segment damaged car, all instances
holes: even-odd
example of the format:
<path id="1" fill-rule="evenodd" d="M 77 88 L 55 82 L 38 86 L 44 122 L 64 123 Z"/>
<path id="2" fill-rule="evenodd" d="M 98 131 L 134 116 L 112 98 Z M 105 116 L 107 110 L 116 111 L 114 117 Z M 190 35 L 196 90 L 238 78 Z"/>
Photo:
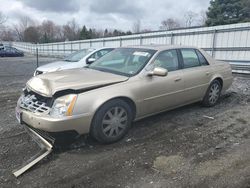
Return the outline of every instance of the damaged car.
<path id="1" fill-rule="evenodd" d="M 233 80 L 231 68 L 229 64 L 225 62 L 215 60 L 203 50 L 194 47 L 174 46 L 162 46 L 153 45 L 147 46 L 124 47 L 117 48 L 85 68 L 68 70 L 43 74 L 37 76 L 28 81 L 22 95 L 17 102 L 16 112 L 16 116 L 19 122 L 29 129 L 31 129 L 46 139 L 55 138 L 69 139 L 78 135 L 89 134 L 101 143 L 110 143 L 115 142 L 123 138 L 131 127 L 132 122 L 165 111 L 199 101 L 205 106 L 210 107 L 214 106 L 219 100 L 221 93 L 225 92 L 230 86 Z"/>

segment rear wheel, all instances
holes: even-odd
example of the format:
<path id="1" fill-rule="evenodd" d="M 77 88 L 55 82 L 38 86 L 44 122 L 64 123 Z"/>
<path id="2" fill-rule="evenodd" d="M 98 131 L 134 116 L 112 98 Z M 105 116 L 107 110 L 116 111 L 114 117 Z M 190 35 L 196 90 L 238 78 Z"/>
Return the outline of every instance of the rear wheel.
<path id="1" fill-rule="evenodd" d="M 221 94 L 221 90 L 222 88 L 221 84 L 218 80 L 214 80 L 210 85 L 203 100 L 203 105 L 209 107 L 211 107 L 215 105 L 218 101 Z"/>
<path id="2" fill-rule="evenodd" d="M 115 99 L 104 104 L 97 112 L 94 117 L 91 128 L 91 135 L 100 142 L 103 143 L 110 143 L 115 142 L 119 140 L 125 136 L 129 129 L 131 125 L 132 121 L 132 111 L 130 107 L 127 103 L 122 100 L 118 99 Z"/>

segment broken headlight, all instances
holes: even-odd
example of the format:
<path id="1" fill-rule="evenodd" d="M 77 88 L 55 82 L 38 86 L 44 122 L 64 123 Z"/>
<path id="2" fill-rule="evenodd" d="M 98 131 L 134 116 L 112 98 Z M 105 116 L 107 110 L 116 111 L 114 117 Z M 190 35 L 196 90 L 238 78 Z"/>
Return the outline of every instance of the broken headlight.
<path id="1" fill-rule="evenodd" d="M 74 106 L 77 98 L 77 95 L 75 94 L 69 94 L 71 95 L 66 95 L 58 98 L 54 101 L 50 114 L 53 117 L 58 117 L 71 116 L 73 111 Z"/>

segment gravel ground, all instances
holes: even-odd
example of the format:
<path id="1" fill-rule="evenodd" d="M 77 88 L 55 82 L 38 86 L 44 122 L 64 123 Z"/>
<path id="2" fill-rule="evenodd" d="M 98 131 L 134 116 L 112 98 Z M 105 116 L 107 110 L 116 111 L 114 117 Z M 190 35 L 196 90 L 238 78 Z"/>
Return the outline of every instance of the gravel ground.
<path id="1" fill-rule="evenodd" d="M 250 187 L 250 81 L 250 77 L 236 75 L 232 86 L 221 99 L 218 105 L 212 108 L 204 108 L 198 103 L 164 113 L 136 122 L 126 138 L 117 143 L 109 145 L 100 145 L 87 136 L 83 137 L 66 149 L 57 150 L 20 177 L 16 178 L 11 174 L 12 170 L 18 167 L 34 155 L 39 152 L 39 148 L 24 131 L 22 127 L 16 122 L 14 110 L 16 102 L 25 83 L 31 76 L 35 68 L 35 58 L 30 57 L 22 58 L 0 58 L 0 103 L 2 107 L 0 115 L 0 187 L 127 187 L 246 187 Z M 53 59 L 41 58 L 41 63 L 45 63 Z M 212 119 L 203 116 L 214 117 Z"/>

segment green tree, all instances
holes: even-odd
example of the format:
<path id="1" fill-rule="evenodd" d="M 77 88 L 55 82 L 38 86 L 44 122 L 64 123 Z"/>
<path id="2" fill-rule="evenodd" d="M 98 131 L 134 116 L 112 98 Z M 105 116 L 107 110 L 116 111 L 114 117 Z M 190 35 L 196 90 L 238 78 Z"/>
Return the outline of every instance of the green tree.
<path id="1" fill-rule="evenodd" d="M 249 22 L 250 20 L 250 1 L 248 0 L 242 0 L 243 10 L 242 11 L 244 19 L 244 21 Z"/>
<path id="2" fill-rule="evenodd" d="M 83 40 L 88 38 L 88 31 L 85 25 L 84 25 L 81 31 L 80 32 L 80 39 Z"/>
<path id="3" fill-rule="evenodd" d="M 249 0 L 211 0 L 210 3 L 210 7 L 208 8 L 206 26 L 211 26 L 229 24 L 237 23 L 249 21 L 250 16 L 249 15 Z"/>
<path id="4" fill-rule="evenodd" d="M 90 39 L 95 38 L 94 33 L 92 30 L 93 29 L 89 29 L 87 36 L 87 39 Z"/>

